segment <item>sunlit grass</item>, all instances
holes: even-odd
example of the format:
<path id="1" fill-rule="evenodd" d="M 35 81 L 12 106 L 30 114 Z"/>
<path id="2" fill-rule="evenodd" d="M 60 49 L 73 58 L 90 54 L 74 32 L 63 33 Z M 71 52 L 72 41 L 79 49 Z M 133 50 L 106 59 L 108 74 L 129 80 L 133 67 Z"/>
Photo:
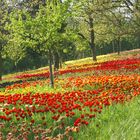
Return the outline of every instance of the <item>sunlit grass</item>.
<path id="1" fill-rule="evenodd" d="M 79 133 L 75 134 L 75 139 L 80 140 L 122 140 L 139 140 L 140 136 L 140 113 L 140 97 L 138 97 L 129 102 L 124 103 L 126 104 L 120 104 L 114 105 L 104 109 L 103 112 L 94 119 L 93 119 L 89 125 L 90 126 L 83 127 Z"/>
<path id="2" fill-rule="evenodd" d="M 126 51 L 123 52 L 119 55 L 116 54 L 118 53 L 115 53 L 104 55 L 97 56 L 97 61 L 98 63 L 106 61 L 114 60 L 118 59 L 127 58 L 129 55 L 129 57 L 133 57 L 137 55 L 138 55 L 138 53 L 140 50 L 140 49 L 134 49 L 136 50 Z M 3 75 L 3 81 L 1 82 L 5 82 L 10 80 L 13 81 L 11 80 L 16 80 L 16 78 L 13 78 L 17 75 L 25 73 L 39 73 L 47 70 L 48 72 L 48 66 L 40 68 L 34 70 L 30 70 L 21 72 L 18 72 L 16 73 Z M 88 57 L 86 58 L 81 59 L 77 60 L 73 60 L 69 61 L 63 63 L 63 68 L 61 69 L 65 69 L 66 67 L 71 66 L 78 65 L 78 66 L 82 64 L 93 64 L 97 62 L 93 62 L 92 57 Z"/>

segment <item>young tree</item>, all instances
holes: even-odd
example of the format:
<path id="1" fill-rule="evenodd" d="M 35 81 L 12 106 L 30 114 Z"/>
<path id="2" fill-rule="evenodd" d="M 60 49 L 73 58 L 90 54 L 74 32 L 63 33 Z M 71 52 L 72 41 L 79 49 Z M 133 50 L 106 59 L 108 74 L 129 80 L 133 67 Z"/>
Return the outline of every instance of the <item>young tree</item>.
<path id="1" fill-rule="evenodd" d="M 52 68 L 52 55 L 54 50 L 57 50 L 57 42 L 59 42 L 61 38 L 60 31 L 64 22 L 68 16 L 68 2 L 64 2 L 63 5 L 60 1 L 56 0 L 53 0 L 55 1 L 48 1 L 47 0 L 46 5 L 40 5 L 38 11 L 34 17 L 27 11 L 29 10 L 25 8 L 24 10 L 22 9 L 12 13 L 11 16 L 11 22 L 9 26 L 9 29 L 11 29 L 12 36 L 15 38 L 13 41 L 15 41 L 18 37 L 20 40 L 21 44 L 24 44 L 24 46 L 28 46 L 32 47 L 32 48 L 42 52 L 45 54 L 48 54 L 50 71 L 50 79 L 51 87 L 53 87 L 54 86 Z"/>

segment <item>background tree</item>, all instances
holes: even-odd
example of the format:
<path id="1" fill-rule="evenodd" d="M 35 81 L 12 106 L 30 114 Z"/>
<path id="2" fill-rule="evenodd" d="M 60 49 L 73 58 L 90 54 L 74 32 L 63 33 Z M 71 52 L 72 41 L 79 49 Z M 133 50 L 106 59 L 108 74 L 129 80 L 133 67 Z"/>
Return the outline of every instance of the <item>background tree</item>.
<path id="1" fill-rule="evenodd" d="M 96 61 L 96 44 L 95 46 L 96 32 L 95 27 L 103 21 L 104 21 L 104 16 L 109 10 L 113 9 L 114 5 L 113 7 L 112 2 L 109 1 L 105 2 L 102 0 L 101 1 L 95 0 L 74 0 L 73 3 L 73 15 L 79 22 L 79 30 L 78 34 L 84 39 L 82 40 L 86 40 L 91 49 L 93 60 Z M 83 24 L 86 28 L 86 30 L 83 30 L 83 26 L 80 25 Z M 104 15 L 103 14 L 101 13 L 104 13 Z M 115 3 L 117 3 L 116 1 Z"/>
<path id="2" fill-rule="evenodd" d="M 6 36 L 7 32 L 5 29 L 5 25 L 8 17 L 7 14 L 9 9 L 8 8 L 7 4 L 5 0 L 0 0 L 0 81 L 2 79 L 3 67 L 3 66 L 2 51 L 7 41 L 7 40 Z"/>

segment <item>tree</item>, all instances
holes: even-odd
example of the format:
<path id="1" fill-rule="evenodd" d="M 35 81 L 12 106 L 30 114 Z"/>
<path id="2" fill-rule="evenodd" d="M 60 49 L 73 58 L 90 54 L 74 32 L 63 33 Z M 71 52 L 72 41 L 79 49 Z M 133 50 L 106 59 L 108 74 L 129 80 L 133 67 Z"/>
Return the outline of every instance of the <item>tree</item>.
<path id="1" fill-rule="evenodd" d="M 28 12 L 28 9 L 20 9 L 17 11 L 12 13 L 11 16 L 11 22 L 9 26 L 9 30 L 11 30 L 12 35 L 12 39 L 8 41 L 13 41 L 14 43 L 17 39 L 18 37 L 20 44 L 24 44 L 24 46 L 28 46 L 39 51 L 43 53 L 48 54 L 49 63 L 50 73 L 50 79 L 51 87 L 53 87 L 54 86 L 52 68 L 52 55 L 55 49 L 56 51 L 57 49 L 57 41 L 58 43 L 61 39 L 60 30 L 61 29 L 64 22 L 67 19 L 68 15 L 68 9 L 69 3 L 67 2 L 62 3 L 56 0 L 52 1 L 47 1 L 47 4 L 45 5 L 40 5 L 38 11 L 34 17 Z"/>
<path id="2" fill-rule="evenodd" d="M 140 9 L 138 8 L 140 3 L 137 1 L 123 0 L 121 1 L 116 2 L 118 3 L 111 2 L 113 8 L 112 8 L 105 13 L 102 13 L 103 15 L 107 20 L 108 21 L 104 24 L 107 24 L 108 28 L 105 29 L 109 30 L 107 32 L 111 34 L 114 41 L 116 41 L 117 46 L 118 54 L 120 54 L 121 48 L 122 47 L 121 43 L 124 38 L 129 38 L 131 36 L 136 35 L 140 33 L 139 23 L 140 19 L 139 17 L 140 13 Z"/>
<path id="3" fill-rule="evenodd" d="M 131 34 L 135 39 L 136 37 L 136 39 L 138 43 L 139 48 L 140 46 L 140 1 L 138 0 L 130 1 L 132 0 L 125 0 L 124 3 L 124 4 L 126 8 L 126 14 L 130 16 L 127 16 L 127 17 L 130 22 Z"/>
<path id="4" fill-rule="evenodd" d="M 96 46 L 95 42 L 96 38 L 96 32 L 95 27 L 103 21 L 104 21 L 104 15 L 102 15 L 102 13 L 106 13 L 111 9 L 113 8 L 112 2 L 110 1 L 106 1 L 106 2 L 103 0 L 100 1 L 96 0 L 74 0 L 73 3 L 73 12 L 74 18 L 78 20 L 79 22 L 79 30 L 78 35 L 84 38 L 82 39 L 87 41 L 91 49 L 93 61 L 96 61 Z M 84 29 L 80 27 L 82 22 L 86 27 L 86 30 L 82 30 Z M 117 3 L 116 1 L 115 3 Z"/>
<path id="5" fill-rule="evenodd" d="M 83 1 L 76 0 L 78 1 L 73 1 L 73 15 L 75 19 L 79 21 L 79 25 L 80 25 L 82 25 L 80 24 L 84 22 L 86 27 L 87 27 L 88 34 L 87 37 L 84 33 L 80 32 L 82 31 L 80 28 L 80 26 L 79 26 L 79 30 L 78 35 L 82 37 L 84 41 L 85 39 L 88 43 L 91 49 L 92 53 L 93 60 L 96 61 L 96 54 L 95 41 L 94 43 L 95 38 L 94 25 L 94 16 L 92 16 L 96 13 L 93 12 L 93 8 L 95 3 L 93 1 L 85 0 L 81 0 Z"/>
<path id="6" fill-rule="evenodd" d="M 6 36 L 7 32 L 5 29 L 5 25 L 7 20 L 7 16 L 8 8 L 7 4 L 5 0 L 0 0 L 0 80 L 2 80 L 3 67 L 2 52 L 3 49 L 7 41 L 7 40 Z"/>

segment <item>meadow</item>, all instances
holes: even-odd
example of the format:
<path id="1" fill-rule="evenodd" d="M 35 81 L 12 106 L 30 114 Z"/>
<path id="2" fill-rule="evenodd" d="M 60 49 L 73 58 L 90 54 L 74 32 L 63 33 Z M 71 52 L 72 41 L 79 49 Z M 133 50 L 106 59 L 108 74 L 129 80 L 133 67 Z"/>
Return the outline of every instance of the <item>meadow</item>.
<path id="1" fill-rule="evenodd" d="M 93 62 L 91 58 L 70 61 L 63 63 L 63 68 L 56 72 L 54 72 L 54 81 L 55 85 L 54 88 L 50 88 L 49 73 L 48 67 L 41 68 L 36 70 L 32 70 L 24 72 L 16 73 L 3 76 L 3 81 L 0 82 L 0 140 L 74 140 L 85 140 L 83 139 L 92 140 L 139 140 L 140 136 L 140 107 L 140 57 L 139 50 L 133 50 L 135 51 L 122 52 L 122 55 L 112 54 L 97 56 L 98 62 Z"/>

